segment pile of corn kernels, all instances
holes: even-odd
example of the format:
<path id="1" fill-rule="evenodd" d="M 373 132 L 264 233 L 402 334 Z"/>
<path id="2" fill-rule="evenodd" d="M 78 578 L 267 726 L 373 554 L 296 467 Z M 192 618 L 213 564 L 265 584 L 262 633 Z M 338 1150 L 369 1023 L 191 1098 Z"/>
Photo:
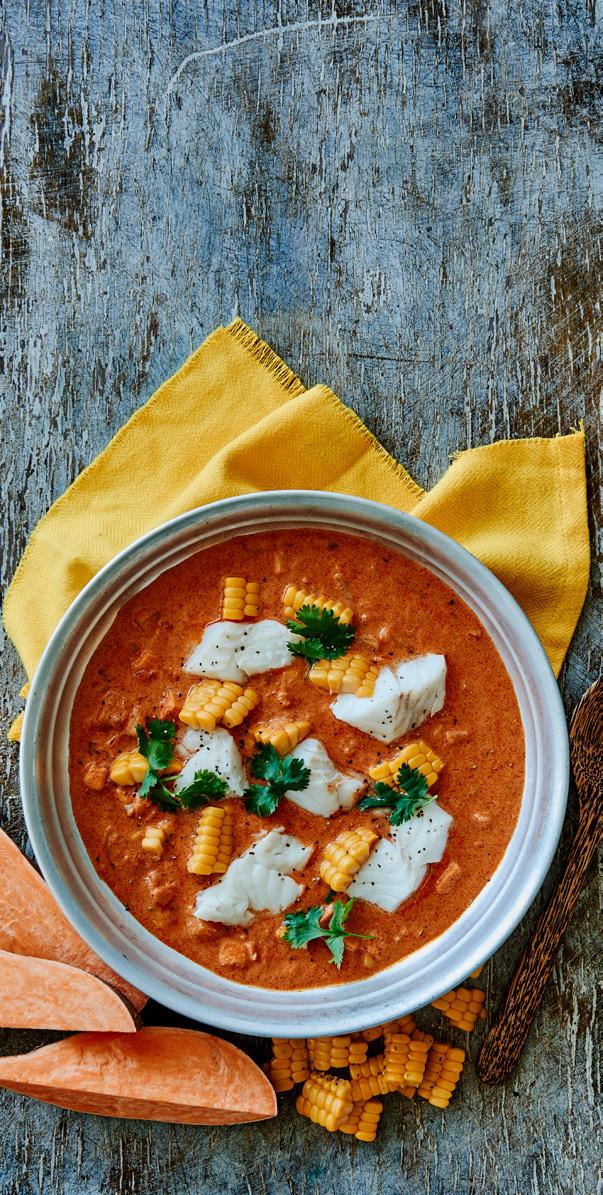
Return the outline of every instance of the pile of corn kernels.
<path id="1" fill-rule="evenodd" d="M 286 1092 L 303 1083 L 303 1088 L 296 1100 L 296 1109 L 302 1115 L 331 1132 L 340 1131 L 364 1142 L 374 1142 L 383 1107 L 381 1097 L 396 1092 L 410 1099 L 417 1095 L 436 1107 L 446 1109 L 457 1084 L 465 1062 L 465 1051 L 446 1042 L 436 1041 L 432 1035 L 418 1028 L 412 1014 L 399 1020 L 346 1036 L 302 1039 L 273 1039 L 273 1056 L 264 1067 L 277 1093 Z M 485 993 L 479 989 L 460 987 L 439 998 L 432 1005 L 457 1028 L 470 1033 L 478 1018 L 485 1018 Z M 369 1049 L 380 1051 L 369 1055 Z"/>

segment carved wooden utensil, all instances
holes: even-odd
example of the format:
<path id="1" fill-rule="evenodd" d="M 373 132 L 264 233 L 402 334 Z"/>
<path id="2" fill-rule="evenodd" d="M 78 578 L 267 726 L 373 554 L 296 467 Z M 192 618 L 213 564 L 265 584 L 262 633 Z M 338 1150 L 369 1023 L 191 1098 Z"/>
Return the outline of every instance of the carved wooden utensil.
<path id="1" fill-rule="evenodd" d="M 603 681 L 599 680 L 584 694 L 575 711 L 570 730 L 570 747 L 572 768 L 579 798 L 579 821 L 565 870 L 548 904 L 539 918 L 527 947 L 515 971 L 505 999 L 485 1040 L 478 1063 L 478 1074 L 482 1081 L 493 1084 L 504 1081 L 517 1065 L 542 998 L 560 946 L 597 847 L 601 831 L 601 798 L 603 775 Z"/>

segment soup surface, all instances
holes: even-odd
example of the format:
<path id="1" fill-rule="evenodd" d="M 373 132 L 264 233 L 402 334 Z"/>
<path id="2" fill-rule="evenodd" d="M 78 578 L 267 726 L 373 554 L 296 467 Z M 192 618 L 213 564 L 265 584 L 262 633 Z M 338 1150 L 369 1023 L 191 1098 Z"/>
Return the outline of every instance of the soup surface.
<path id="1" fill-rule="evenodd" d="M 122 609 L 88 665 L 76 697 L 70 731 L 70 782 L 75 819 L 97 872 L 135 918 L 162 941 L 210 969 L 238 982 L 271 988 L 293 989 L 353 981 L 389 966 L 441 934 L 462 914 L 491 877 L 511 837 L 519 812 L 524 776 L 524 744 L 521 722 L 511 682 L 491 640 L 471 610 L 439 579 L 399 554 L 366 540 L 327 532 L 292 530 L 242 537 L 201 552 L 157 579 Z M 173 720 L 178 742 L 187 729 L 178 719 L 188 691 L 201 678 L 184 672 L 184 664 L 208 625 L 221 617 L 222 582 L 228 576 L 250 578 L 260 582 L 260 619 L 285 620 L 282 595 L 289 584 L 351 606 L 356 635 L 353 647 L 381 667 L 429 653 L 444 654 L 447 668 L 444 708 L 389 745 L 334 717 L 330 707 L 336 698 L 308 681 L 309 661 L 292 655 L 287 666 L 249 679 L 260 701 L 244 722 L 231 731 L 247 769 L 256 747 L 250 734 L 257 725 L 306 720 L 340 772 L 359 774 L 369 788 L 368 769 L 399 754 L 403 745 L 422 739 L 445 763 L 435 788 L 440 806 L 453 817 L 443 858 L 429 866 L 420 887 L 391 914 L 367 900 L 356 899 L 345 928 L 368 937 L 347 937 L 342 967 L 338 972 L 323 939 L 296 950 L 282 937 L 283 913 L 257 912 L 246 927 L 195 918 L 196 895 L 222 878 L 191 874 L 187 869 L 200 810 L 165 814 L 133 787 L 112 782 L 109 773 L 117 753 L 136 750 L 136 724 L 150 717 Z M 310 813 L 284 798 L 273 815 L 264 818 L 247 811 L 243 799 L 227 798 L 234 817 L 234 858 L 246 850 L 258 835 L 278 826 L 314 849 L 304 869 L 294 874 L 304 891 L 287 912 L 321 904 L 328 889 L 318 871 L 325 847 L 344 830 L 367 825 L 386 838 L 390 832 L 388 812 L 341 810 L 329 818 Z M 146 829 L 159 823 L 169 827 L 162 855 L 158 858 L 141 848 Z"/>

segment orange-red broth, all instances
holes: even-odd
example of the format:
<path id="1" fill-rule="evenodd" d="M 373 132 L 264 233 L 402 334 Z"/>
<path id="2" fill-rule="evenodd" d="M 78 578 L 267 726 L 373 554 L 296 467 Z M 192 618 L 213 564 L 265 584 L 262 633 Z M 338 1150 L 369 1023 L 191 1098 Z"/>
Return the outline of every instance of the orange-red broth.
<path id="1" fill-rule="evenodd" d="M 511 683 L 491 640 L 469 608 L 439 579 L 395 552 L 360 538 L 317 531 L 284 531 L 240 538 L 204 551 L 161 576 L 124 607 L 90 661 L 79 688 L 71 721 L 70 776 L 74 815 L 95 868 L 135 918 L 162 941 L 214 971 L 243 983 L 283 990 L 356 980 L 391 965 L 448 929 L 488 881 L 507 847 L 518 815 L 524 777 L 524 745 L 520 717 Z M 403 744 L 422 736 L 446 762 L 437 789 L 441 804 L 454 817 L 443 861 L 430 867 L 421 888 L 392 915 L 358 900 L 348 926 L 373 940 L 349 939 L 341 972 L 337 972 L 322 941 L 294 951 L 279 935 L 283 915 L 258 914 L 248 929 L 201 922 L 193 916 L 196 893 L 217 878 L 192 876 L 186 866 L 198 813 L 173 815 L 173 832 L 158 862 L 140 850 L 144 825 L 164 816 L 146 800 L 131 817 L 125 811 L 133 790 L 116 787 L 104 774 L 118 751 L 135 748 L 134 725 L 146 716 L 176 716 L 188 689 L 198 679 L 185 674 L 182 665 L 208 623 L 219 617 L 222 579 L 229 574 L 261 581 L 261 617 L 283 618 L 282 594 L 288 583 L 343 600 L 352 607 L 357 630 L 356 645 L 382 664 L 429 652 L 444 653 L 447 663 L 446 701 L 442 712 L 397 742 L 387 746 L 333 718 L 329 695 L 307 682 L 307 664 L 295 658 L 288 668 L 251 679 L 261 701 L 246 723 L 232 732 L 246 760 L 249 756 L 248 729 L 262 721 L 307 718 L 338 768 L 366 773 L 378 760 L 392 757 Z M 235 854 L 241 854 L 259 832 L 279 825 L 316 849 L 299 877 L 305 888 L 299 907 L 318 903 L 326 892 L 318 873 L 323 846 L 345 828 L 371 823 L 387 834 L 387 817 L 353 811 L 322 819 L 285 800 L 270 819 L 248 814 L 239 799 L 234 801 Z"/>

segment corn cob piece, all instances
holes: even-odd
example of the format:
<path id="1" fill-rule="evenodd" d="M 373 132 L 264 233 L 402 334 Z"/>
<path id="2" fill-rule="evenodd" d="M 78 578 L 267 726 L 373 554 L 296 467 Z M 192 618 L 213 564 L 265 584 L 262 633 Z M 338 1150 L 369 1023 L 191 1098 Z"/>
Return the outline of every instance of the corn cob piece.
<path id="1" fill-rule="evenodd" d="M 313 1070 L 324 1071 L 346 1067 L 361 1063 L 365 1060 L 368 1047 L 366 1042 L 355 1040 L 350 1034 L 349 1036 L 329 1037 L 314 1039 L 308 1039 L 308 1049 L 310 1061 Z"/>
<path id="2" fill-rule="evenodd" d="M 474 971 L 470 973 L 470 978 L 475 978 L 479 977 L 479 976 L 483 970 L 485 964 L 481 964 L 483 965 L 478 966 Z"/>
<path id="3" fill-rule="evenodd" d="M 221 722 L 231 728 L 240 724 L 258 703 L 259 697 L 251 687 L 244 688 L 234 682 L 205 679 L 201 683 L 191 686 L 179 715 L 179 720 L 196 729 L 211 731 Z"/>
<path id="4" fill-rule="evenodd" d="M 383 762 L 369 769 L 369 774 L 373 780 L 381 781 L 395 788 L 397 774 L 402 764 L 406 763 L 410 767 L 420 772 L 426 779 L 429 787 L 436 782 L 443 767 L 443 762 L 429 747 L 423 740 L 408 745 L 392 760 Z"/>
<path id="5" fill-rule="evenodd" d="M 385 1047 L 383 1074 L 391 1091 L 408 1086 L 417 1088 L 423 1080 L 428 1052 L 431 1041 L 413 1039 L 407 1033 L 393 1034 L 388 1040 Z"/>
<path id="6" fill-rule="evenodd" d="M 384 1052 L 380 1054 L 365 1059 L 361 1062 L 354 1062 L 350 1064 L 350 1075 L 352 1079 L 369 1078 L 383 1073 L 385 1062 Z"/>
<path id="7" fill-rule="evenodd" d="M 424 1077 L 418 1088 L 418 1094 L 432 1105 L 443 1109 L 447 1107 L 463 1068 L 465 1057 L 465 1050 L 454 1048 L 449 1043 L 434 1042 L 429 1050 Z"/>
<path id="8" fill-rule="evenodd" d="M 485 993 L 478 989 L 471 989 L 460 987 L 451 991 L 431 1003 L 437 1009 L 458 1028 L 468 1032 L 472 1031 L 478 1018 L 484 1019 L 486 1014 L 484 1009 Z"/>
<path id="9" fill-rule="evenodd" d="M 144 756 L 136 750 L 122 752 L 115 757 L 110 770 L 110 778 L 115 784 L 127 786 L 142 783 L 149 767 L 148 762 Z M 174 760 L 162 771 L 161 775 L 176 774 L 181 770 L 183 764 L 179 761 Z"/>
<path id="10" fill-rule="evenodd" d="M 259 612 L 260 592 L 259 582 L 249 581 L 245 578 L 235 577 L 226 577 L 223 583 L 222 609 L 221 614 L 222 619 L 230 621 L 240 621 L 246 618 L 256 618 Z"/>
<path id="11" fill-rule="evenodd" d="M 327 691 L 331 694 L 350 693 L 360 697 L 368 697 L 372 696 L 379 669 L 367 657 L 358 653 L 352 652 L 333 660 L 317 660 L 312 666 L 307 678 L 316 686 Z"/>
<path id="12" fill-rule="evenodd" d="M 308 1052 L 305 1040 L 285 1039 L 273 1039 L 273 1056 L 265 1066 L 265 1070 L 274 1088 L 278 1093 L 290 1090 L 298 1083 L 306 1081 L 310 1076 Z"/>
<path id="13" fill-rule="evenodd" d="M 359 1032 L 359 1036 L 364 1042 L 370 1043 L 377 1040 L 383 1036 L 384 1027 L 382 1024 Z"/>
<path id="14" fill-rule="evenodd" d="M 325 847 L 324 856 L 319 869 L 321 877 L 334 892 L 344 892 L 356 873 L 368 858 L 373 844 L 379 837 L 370 828 L 362 826 L 354 830 L 344 831 Z"/>
<path id="15" fill-rule="evenodd" d="M 339 1131 L 353 1136 L 358 1140 L 368 1142 L 374 1141 L 383 1108 L 383 1104 L 379 1100 L 370 1099 L 361 1103 L 355 1104 L 350 1114 L 339 1126 Z"/>
<path id="16" fill-rule="evenodd" d="M 167 838 L 171 832 L 171 827 L 168 821 L 147 825 L 145 829 L 141 845 L 141 849 L 146 853 L 157 859 L 161 858 Z"/>
<path id="17" fill-rule="evenodd" d="M 260 725 L 253 730 L 253 737 L 256 742 L 262 744 L 271 744 L 279 755 L 283 756 L 294 749 L 307 735 L 311 727 L 310 721 L 303 720 L 298 722 L 289 722 L 278 728 L 272 728 L 268 726 Z"/>
<path id="18" fill-rule="evenodd" d="M 234 843 L 232 813 L 228 804 L 219 806 L 207 806 L 201 813 L 193 841 L 192 851 L 187 864 L 187 870 L 191 873 L 197 875 L 224 874 L 232 857 Z"/>
<path id="19" fill-rule="evenodd" d="M 354 1103 L 365 1101 L 373 1097 L 389 1093 L 390 1089 L 382 1071 L 375 1074 L 366 1075 L 356 1078 L 351 1079 L 350 1084 L 352 1099 Z"/>
<path id="20" fill-rule="evenodd" d="M 307 592 L 302 589 L 297 589 L 295 585 L 290 585 L 286 588 L 283 598 L 286 619 L 294 619 L 300 609 L 304 606 L 315 607 L 321 610 L 331 610 L 340 623 L 349 624 L 353 617 L 353 612 L 340 601 L 333 601 L 321 595 L 317 595 Z"/>
<path id="21" fill-rule="evenodd" d="M 413 1042 L 421 1042 L 425 1043 L 425 1050 L 427 1054 L 433 1043 L 433 1036 L 415 1027 L 409 1034 Z M 414 1097 L 417 1091 L 417 1085 L 413 1083 L 409 1084 L 402 1083 L 397 1089 L 400 1093 L 410 1099 Z"/>
<path id="22" fill-rule="evenodd" d="M 338 1129 L 340 1125 L 351 1113 L 354 1102 L 351 1095 L 351 1085 L 349 1081 L 331 1076 L 312 1073 L 305 1083 L 301 1094 L 296 1101 L 296 1108 L 299 1113 L 332 1132 Z"/>

